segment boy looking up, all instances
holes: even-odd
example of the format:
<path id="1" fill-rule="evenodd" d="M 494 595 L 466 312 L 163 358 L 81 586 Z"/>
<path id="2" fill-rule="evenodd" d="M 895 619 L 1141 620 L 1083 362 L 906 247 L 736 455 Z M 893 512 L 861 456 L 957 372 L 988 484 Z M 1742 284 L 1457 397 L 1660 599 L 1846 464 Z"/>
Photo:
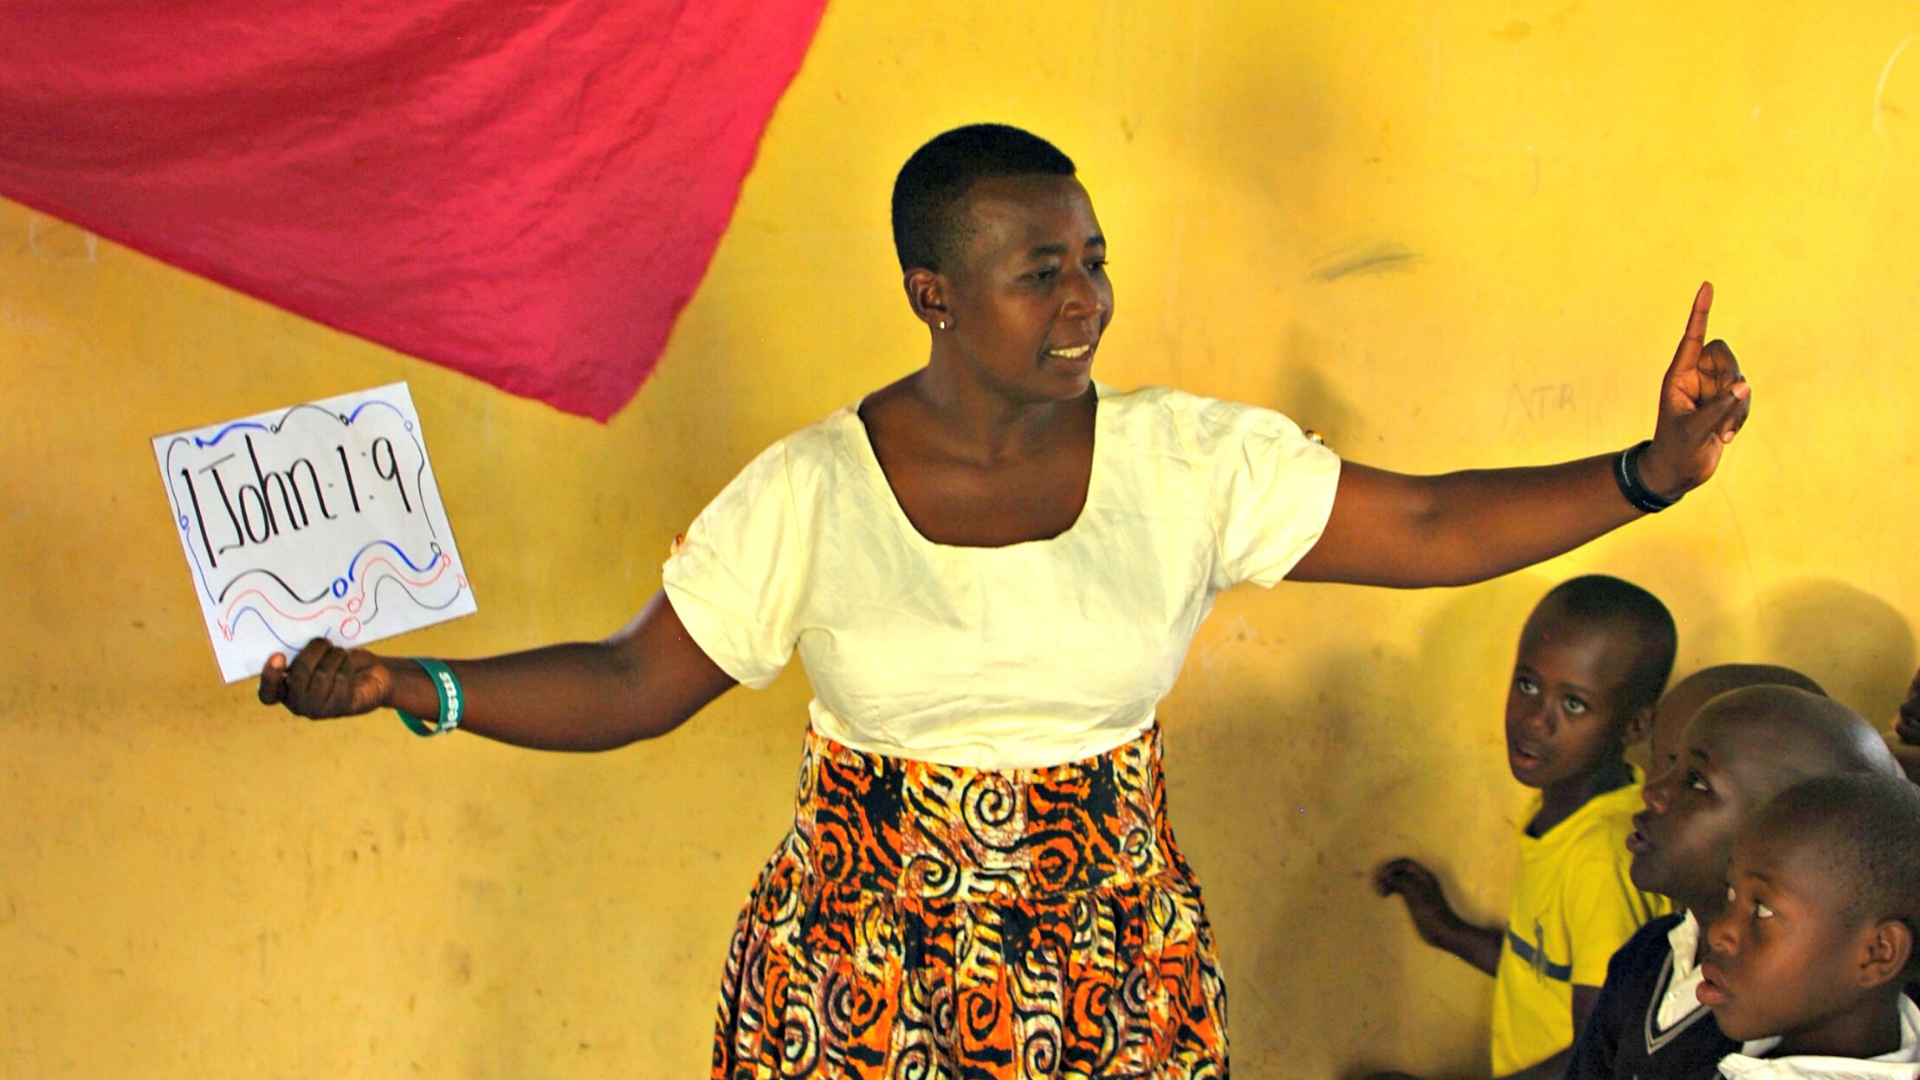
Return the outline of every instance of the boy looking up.
<path id="1" fill-rule="evenodd" d="M 1375 875 L 1378 892 L 1401 895 L 1422 938 L 1496 978 L 1492 1026 L 1492 1064 L 1495 1077 L 1560 1077 L 1575 1034 L 1598 995 L 1609 956 L 1649 918 L 1665 910 L 1664 900 L 1640 892 L 1628 881 L 1624 841 L 1638 803 L 1638 775 L 1622 756 L 1626 746 L 1644 734 L 1674 661 L 1677 635 L 1669 611 L 1651 593 L 1617 578 L 1594 575 L 1572 579 L 1549 592 L 1534 609 L 1523 629 L 1507 698 L 1505 727 L 1509 768 L 1517 781 L 1538 791 L 1518 840 L 1519 860 L 1507 925 L 1502 929 L 1472 925 L 1453 912 L 1430 869 L 1406 857 L 1389 862 Z"/>
<path id="2" fill-rule="evenodd" d="M 1643 787 L 1645 809 L 1632 820 L 1630 874 L 1635 886 L 1668 896 L 1684 912 L 1651 921 L 1614 955 L 1599 999 L 1575 1046 L 1568 1080 L 1712 1080 L 1719 1060 L 1739 1046 L 1723 1035 L 1695 994 L 1702 980 L 1700 928 L 1727 907 L 1726 876 L 1736 832 L 1754 809 L 1794 783 L 1813 777 L 1846 773 L 1898 774 L 1896 764 L 1872 725 L 1836 701 L 1783 685 L 1759 685 L 1724 693 L 1707 702 L 1671 745 L 1673 762 Z"/>
<path id="3" fill-rule="evenodd" d="M 1913 963 L 1915 927 L 1920 925 L 1920 790 L 1904 779 L 1880 775 L 1845 775 L 1814 778 L 1783 791 L 1748 819 L 1734 844 L 1727 906 L 1707 930 L 1709 949 L 1699 994 L 1727 1035 L 1744 1043 L 1718 1066 L 1732 1080 L 1791 1077 L 1800 1080 L 1911 1080 L 1920 1074 L 1920 1011 L 1900 992 Z"/>
<path id="4" fill-rule="evenodd" d="M 1675 682 L 1659 700 L 1648 736 L 1649 752 L 1648 780 L 1665 772 L 1675 760 L 1678 744 L 1685 727 L 1708 701 L 1726 692 L 1751 686 L 1766 685 L 1788 686 L 1822 697 L 1827 696 L 1823 688 L 1810 677 L 1794 669 L 1772 664 L 1730 663 L 1702 668 Z"/>

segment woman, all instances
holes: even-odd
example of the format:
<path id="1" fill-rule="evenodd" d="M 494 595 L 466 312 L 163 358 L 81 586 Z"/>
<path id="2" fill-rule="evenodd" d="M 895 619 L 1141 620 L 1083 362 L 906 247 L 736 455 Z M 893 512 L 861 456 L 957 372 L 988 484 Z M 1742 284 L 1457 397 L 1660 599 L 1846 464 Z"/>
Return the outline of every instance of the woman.
<path id="1" fill-rule="evenodd" d="M 914 154 L 895 183 L 894 228 L 909 307 L 932 337 L 927 366 L 763 452 L 702 513 L 664 569 L 664 589 L 614 638 L 450 665 L 385 658 L 317 643 L 262 673 L 260 698 L 315 718 L 393 707 L 420 730 L 457 726 L 509 744 L 600 751 L 669 732 L 736 683 L 765 686 L 798 647 L 815 689 L 795 820 L 743 913 L 725 974 L 713 1076 L 1218 1076 L 1226 1072 L 1223 988 L 1198 891 L 1165 823 L 1154 713 L 1215 593 L 1239 581 L 1316 580 L 1410 587 L 1472 583 L 1554 556 L 1670 502 L 1707 479 L 1749 410 L 1749 392 L 1724 344 L 1702 344 L 1711 291 L 1703 285 L 1662 390 L 1654 439 L 1631 449 L 1556 466 L 1411 477 L 1342 462 L 1278 413 L 1156 389 L 1120 394 L 1091 383 L 1091 364 L 1114 311 L 1102 232 L 1070 160 L 1045 141 L 1013 128 L 982 124 L 942 134 Z"/>

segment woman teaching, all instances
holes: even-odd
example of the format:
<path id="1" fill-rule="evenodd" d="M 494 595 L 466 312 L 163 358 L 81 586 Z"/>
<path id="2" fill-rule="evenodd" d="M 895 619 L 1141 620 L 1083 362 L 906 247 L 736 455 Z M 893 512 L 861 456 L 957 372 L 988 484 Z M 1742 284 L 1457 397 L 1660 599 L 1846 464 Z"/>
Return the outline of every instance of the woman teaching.
<path id="1" fill-rule="evenodd" d="M 1155 713 L 1216 593 L 1245 580 L 1269 587 L 1283 578 L 1407 587 L 1466 584 L 1532 565 L 1669 504 L 1708 479 L 1748 412 L 1751 397 L 1728 348 L 1703 341 L 1712 289 L 1702 286 L 1661 389 L 1653 438 L 1633 447 L 1559 465 L 1411 477 L 1344 462 L 1278 412 L 1160 389 L 1120 392 L 1092 382 L 1092 363 L 1115 311 L 1103 233 L 1071 161 L 1045 140 L 1011 127 L 975 124 L 933 138 L 901 168 L 891 207 L 908 308 L 931 336 L 925 367 L 767 448 L 700 513 L 663 569 L 663 589 L 614 637 L 468 661 L 410 661 L 316 642 L 262 672 L 259 698 L 316 719 L 394 707 L 418 731 L 465 730 L 518 746 L 597 751 L 668 733 L 736 684 L 765 687 L 798 649 L 814 689 L 794 819 L 741 914 L 725 969 L 713 1055 L 713 1077 L 1218 1076 L 1227 1072 L 1224 988 L 1198 888 L 1166 822 Z"/>

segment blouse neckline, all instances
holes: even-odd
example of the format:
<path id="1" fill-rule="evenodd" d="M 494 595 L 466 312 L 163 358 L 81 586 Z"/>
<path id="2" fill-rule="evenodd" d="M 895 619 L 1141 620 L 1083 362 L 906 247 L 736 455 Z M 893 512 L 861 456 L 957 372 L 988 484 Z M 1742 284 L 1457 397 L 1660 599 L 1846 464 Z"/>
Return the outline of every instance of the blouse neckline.
<path id="1" fill-rule="evenodd" d="M 1079 530 L 1088 517 L 1088 510 L 1093 504 L 1104 473 L 1103 463 L 1107 441 L 1102 432 L 1108 410 L 1100 404 L 1110 393 L 1109 388 L 1095 380 L 1093 384 L 1096 396 L 1096 405 L 1093 444 L 1087 488 L 1080 512 L 1067 528 L 1052 536 L 996 545 L 964 545 L 939 543 L 926 537 L 907 515 L 872 445 L 871 436 L 859 414 L 859 403 L 846 407 L 843 411 L 852 430 L 849 438 L 861 463 L 863 472 L 877 487 L 880 500 L 887 508 L 886 512 L 898 528 L 920 545 L 931 549 L 973 552 L 1007 551 L 1063 542 Z"/>

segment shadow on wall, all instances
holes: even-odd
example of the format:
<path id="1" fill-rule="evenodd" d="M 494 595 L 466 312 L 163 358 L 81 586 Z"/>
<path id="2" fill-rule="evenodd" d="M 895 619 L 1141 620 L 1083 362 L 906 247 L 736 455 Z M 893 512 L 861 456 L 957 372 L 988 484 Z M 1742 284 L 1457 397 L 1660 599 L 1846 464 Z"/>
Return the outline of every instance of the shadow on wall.
<path id="1" fill-rule="evenodd" d="M 1341 392 L 1327 373 L 1339 367 L 1338 350 L 1303 323 L 1296 322 L 1289 328 L 1287 348 L 1274 367 L 1275 387 L 1272 400 L 1285 403 L 1284 412 L 1306 428 L 1318 431 L 1330 445 L 1349 453 L 1354 452 L 1366 427 L 1364 418 L 1349 397 Z"/>
<path id="2" fill-rule="evenodd" d="M 1253 627 L 1404 622 L 1405 593 L 1293 584 L 1269 596 L 1224 596 L 1188 679 L 1218 681 L 1209 716 L 1196 725 L 1177 701 L 1167 708 L 1174 824 L 1206 888 L 1230 984 L 1235 1060 L 1251 1074 L 1342 1075 L 1371 1066 L 1458 1073 L 1483 1067 L 1492 981 L 1416 939 L 1400 902 L 1375 896 L 1372 870 L 1391 856 L 1410 855 L 1432 864 L 1463 916 L 1497 925 L 1511 874 L 1513 822 L 1526 794 L 1506 771 L 1502 716 L 1515 643 L 1526 613 L 1554 583 L 1548 576 L 1524 573 L 1451 593 L 1422 617 L 1414 647 L 1377 642 L 1333 651 L 1304 667 L 1275 672 L 1258 659 L 1311 645 L 1312 631 L 1286 642 Z M 1278 620 L 1240 618 L 1241 604 L 1294 609 Z M 1207 653 L 1243 649 L 1236 660 L 1215 668 Z"/>
<path id="3" fill-rule="evenodd" d="M 1420 620 L 1418 649 L 1403 661 L 1396 681 L 1415 697 L 1410 707 L 1369 721 L 1380 726 L 1368 742 L 1399 741 L 1404 751 L 1375 775 L 1378 791 L 1341 823 L 1336 842 L 1359 881 L 1350 903 L 1368 906 L 1383 962 L 1370 973 L 1375 1000 L 1394 1004 L 1373 1021 L 1381 1027 L 1404 1026 L 1390 1038 L 1361 1040 L 1336 1075 L 1364 1076 L 1383 1069 L 1408 1069 L 1416 1073 L 1478 1071 L 1484 1062 L 1493 981 L 1450 956 L 1419 941 L 1400 900 L 1376 897 L 1370 880 L 1373 869 L 1393 856 L 1412 856 L 1434 869 L 1456 911 L 1479 925 L 1501 925 L 1514 857 L 1512 833 L 1528 793 L 1510 777 L 1505 756 L 1504 707 L 1519 633 L 1529 611 L 1558 580 L 1552 575 L 1525 572 L 1452 593 Z M 1404 1057 L 1409 1041 L 1440 1029 L 1456 1033 L 1444 1067 L 1429 1057 Z M 1355 683 L 1379 677 L 1381 672 L 1349 655 L 1331 662 Z"/>
<path id="4" fill-rule="evenodd" d="M 1889 603 L 1851 584 L 1831 579 L 1800 579 L 1764 589 L 1755 601 L 1751 627 L 1728 626 L 1727 619 L 1702 626 L 1701 638 L 1712 641 L 1745 640 L 1749 656 L 1719 656 L 1708 662 L 1745 661 L 1778 663 L 1800 670 L 1818 681 L 1833 696 L 1882 729 L 1889 726 L 1914 674 L 1917 660 L 1915 635 L 1900 612 Z"/>

